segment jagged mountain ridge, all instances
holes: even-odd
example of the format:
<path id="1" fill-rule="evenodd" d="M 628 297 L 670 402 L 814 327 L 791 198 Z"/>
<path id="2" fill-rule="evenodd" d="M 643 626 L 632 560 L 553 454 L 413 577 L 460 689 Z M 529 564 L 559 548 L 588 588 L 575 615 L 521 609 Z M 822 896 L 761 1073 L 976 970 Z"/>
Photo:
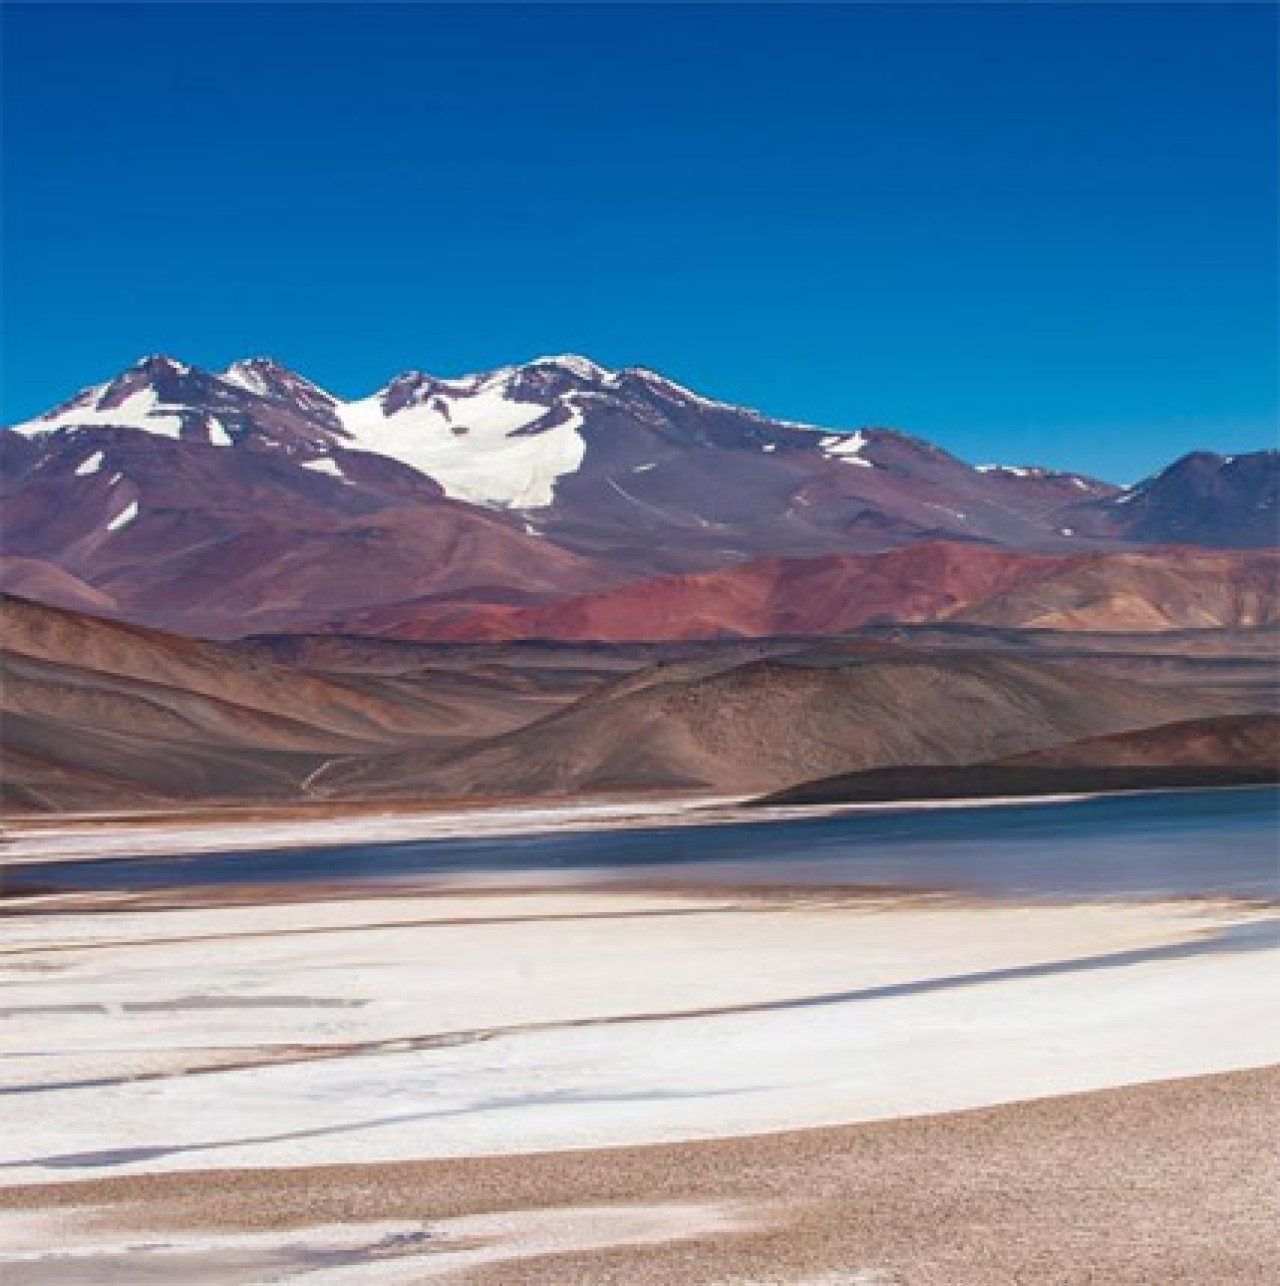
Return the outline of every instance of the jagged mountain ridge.
<path id="1" fill-rule="evenodd" d="M 368 397 L 344 401 L 270 359 L 249 359 L 212 373 L 166 357 L 152 357 L 0 436 L 5 583 L 30 596 L 211 636 L 314 627 L 392 603 L 457 601 L 529 606 L 653 575 L 711 570 L 762 557 L 871 552 L 940 539 L 1048 553 L 1175 539 L 1238 546 L 1273 544 L 1276 452 L 1178 467 L 1128 492 L 1090 478 L 1027 467 L 973 467 L 927 442 L 887 429 L 828 430 L 781 420 L 709 399 L 640 366 L 613 371 L 585 358 L 564 355 L 450 380 L 408 372 Z"/>

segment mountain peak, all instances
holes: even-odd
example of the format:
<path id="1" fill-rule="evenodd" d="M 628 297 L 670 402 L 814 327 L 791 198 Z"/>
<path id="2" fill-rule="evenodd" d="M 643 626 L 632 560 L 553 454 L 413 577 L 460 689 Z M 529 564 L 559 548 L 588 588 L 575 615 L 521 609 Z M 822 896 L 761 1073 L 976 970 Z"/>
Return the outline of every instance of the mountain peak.
<path id="1" fill-rule="evenodd" d="M 140 398 L 150 398 L 148 408 L 182 399 L 184 389 L 194 380 L 197 384 L 208 376 L 190 365 L 175 358 L 160 353 L 141 357 L 131 366 L 106 384 L 95 389 L 97 409 L 104 412 L 118 409 L 131 401 L 141 405 Z"/>
<path id="2" fill-rule="evenodd" d="M 271 400 L 289 402 L 301 408 L 323 413 L 332 409 L 335 399 L 326 391 L 272 357 L 256 356 L 234 362 L 219 375 L 222 382 Z"/>
<path id="3" fill-rule="evenodd" d="M 259 355 L 237 360 L 229 365 L 223 373 L 225 375 L 254 373 L 295 376 L 293 372 L 282 363 L 273 357 Z"/>
<path id="4" fill-rule="evenodd" d="M 554 368 L 586 381 L 604 381 L 614 376 L 615 372 L 590 358 L 579 354 L 566 353 L 557 355 L 549 355 L 537 357 L 525 364 L 525 368 Z"/>
<path id="5" fill-rule="evenodd" d="M 192 368 L 189 364 L 167 354 L 153 353 L 138 358 L 129 369 L 133 370 L 162 371 L 180 374 L 185 374 L 190 372 Z"/>
<path id="6" fill-rule="evenodd" d="M 188 376 L 193 373 L 194 368 L 187 363 L 165 354 L 151 354 L 141 357 L 113 380 L 107 386 L 126 382 L 135 387 L 145 382 L 154 383 Z"/>

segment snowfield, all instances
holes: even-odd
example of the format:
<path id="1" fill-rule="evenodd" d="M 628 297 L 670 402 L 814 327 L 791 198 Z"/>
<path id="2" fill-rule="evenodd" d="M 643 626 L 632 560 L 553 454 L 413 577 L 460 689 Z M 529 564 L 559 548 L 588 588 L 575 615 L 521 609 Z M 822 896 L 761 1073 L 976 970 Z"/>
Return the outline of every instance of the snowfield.
<path id="1" fill-rule="evenodd" d="M 335 408 L 353 447 L 397 460 L 436 480 L 451 498 L 505 508 L 534 509 L 551 505 L 557 479 L 578 471 L 587 447 L 579 432 L 583 418 L 576 406 L 567 417 L 558 417 L 543 404 L 514 400 L 499 381 L 446 398 L 438 394 L 388 415 L 382 393 L 351 403 L 339 403 Z M 545 418 L 549 424 L 521 434 Z"/>
<path id="2" fill-rule="evenodd" d="M 43 434 L 88 427 L 116 427 L 137 428 L 155 435 L 176 440 L 181 437 L 182 419 L 178 412 L 180 408 L 164 403 L 153 389 L 142 389 L 124 398 L 117 406 L 103 408 L 98 405 L 107 391 L 107 385 L 100 385 L 84 392 L 75 399 L 73 404 L 36 419 L 12 426 L 14 431 L 26 435 Z"/>

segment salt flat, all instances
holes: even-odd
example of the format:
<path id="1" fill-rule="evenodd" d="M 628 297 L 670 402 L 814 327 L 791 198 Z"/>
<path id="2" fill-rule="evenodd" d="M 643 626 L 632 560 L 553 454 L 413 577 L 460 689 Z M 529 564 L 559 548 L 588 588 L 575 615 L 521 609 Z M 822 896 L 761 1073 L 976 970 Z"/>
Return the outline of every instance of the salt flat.
<path id="1" fill-rule="evenodd" d="M 429 1220 L 347 1221 L 292 1230 L 241 1232 L 170 1232 L 161 1240 L 143 1241 L 127 1232 L 115 1238 L 81 1219 L 45 1212 L 0 1212 L 0 1261 L 12 1286 L 50 1286 L 105 1281 L 166 1286 L 175 1281 L 223 1286 L 305 1279 L 307 1286 L 407 1286 L 442 1277 L 454 1278 L 484 1266 L 603 1250 L 663 1245 L 752 1228 L 761 1217 L 728 1203 L 666 1203 L 510 1211 Z"/>
<path id="2" fill-rule="evenodd" d="M 391 1286 L 441 1278 L 480 1282 L 822 1286 L 1057 1282 L 1084 1265 L 1110 1283 L 1265 1282 L 1276 1242 L 1257 1199 L 1270 1186 L 1259 1143 L 1277 1118 L 1275 1074 L 1238 1071 L 1280 1062 L 1274 995 L 1280 944 L 1273 910 L 1224 900 L 1024 905 L 833 888 L 652 890 L 294 887 L 185 891 L 176 906 L 169 894 L 67 893 L 9 899 L 0 949 L 0 1272 L 17 1286 L 78 1286 L 92 1282 Z M 1122 1210 L 1125 1218 L 1102 1239 L 1078 1234 Z"/>
<path id="3" fill-rule="evenodd" d="M 0 962 L 5 998 L 0 1050 L 7 1098 L 0 1175 L 6 1182 L 57 1182 L 77 1177 L 510 1153 L 686 1140 L 922 1114 L 1280 1062 L 1280 1028 L 1273 1022 L 1280 938 L 1268 913 L 1217 903 L 1002 907 L 857 900 L 567 891 L 489 895 L 423 892 L 416 895 L 166 911 L 81 910 L 10 919 Z"/>

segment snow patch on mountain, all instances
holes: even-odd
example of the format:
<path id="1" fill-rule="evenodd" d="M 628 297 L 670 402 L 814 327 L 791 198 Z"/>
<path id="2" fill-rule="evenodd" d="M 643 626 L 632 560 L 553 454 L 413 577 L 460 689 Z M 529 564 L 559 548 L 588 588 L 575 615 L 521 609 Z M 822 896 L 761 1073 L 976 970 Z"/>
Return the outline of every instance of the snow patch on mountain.
<path id="1" fill-rule="evenodd" d="M 547 405 L 513 399 L 506 387 L 510 380 L 498 376 L 451 397 L 436 395 L 388 414 L 383 393 L 334 407 L 344 431 L 355 448 L 390 457 L 434 479 L 451 498 L 503 508 L 534 509 L 552 505 L 556 480 L 579 469 L 587 447 L 579 431 L 583 421 L 582 413 L 567 396 L 559 413 Z M 544 418 L 550 422 L 543 428 L 534 428 Z"/>
<path id="2" fill-rule="evenodd" d="M 97 473 L 100 469 L 104 459 L 103 451 L 96 451 L 85 460 L 74 470 L 75 475 L 80 477 L 89 476 Z"/>
<path id="3" fill-rule="evenodd" d="M 137 517 L 139 510 L 139 503 L 135 500 L 128 503 L 124 509 L 106 524 L 106 530 L 113 532 L 118 531 L 131 523 Z"/>
<path id="4" fill-rule="evenodd" d="M 104 384 L 87 390 L 72 402 L 30 421 L 12 426 L 14 431 L 28 436 L 89 427 L 115 427 L 134 428 L 175 440 L 180 438 L 183 423 L 179 407 L 164 403 L 152 388 L 143 388 L 127 396 L 118 405 L 102 409 L 100 404 L 109 386 Z"/>
<path id="5" fill-rule="evenodd" d="M 1098 484 L 1077 474 L 1040 466 L 1020 466 L 987 463 L 974 466 L 977 472 L 998 477 L 1063 482 L 1078 489 L 1088 491 Z"/>
<path id="6" fill-rule="evenodd" d="M 848 463 L 869 468 L 876 467 L 873 462 L 863 457 L 862 452 L 869 443 L 864 433 L 859 431 L 849 435 L 833 435 L 825 437 L 821 444 L 825 456 L 836 458 Z"/>
<path id="7" fill-rule="evenodd" d="M 328 475 L 336 478 L 345 483 L 349 482 L 337 461 L 329 457 L 325 457 L 303 463 L 301 467 L 307 470 Z"/>

